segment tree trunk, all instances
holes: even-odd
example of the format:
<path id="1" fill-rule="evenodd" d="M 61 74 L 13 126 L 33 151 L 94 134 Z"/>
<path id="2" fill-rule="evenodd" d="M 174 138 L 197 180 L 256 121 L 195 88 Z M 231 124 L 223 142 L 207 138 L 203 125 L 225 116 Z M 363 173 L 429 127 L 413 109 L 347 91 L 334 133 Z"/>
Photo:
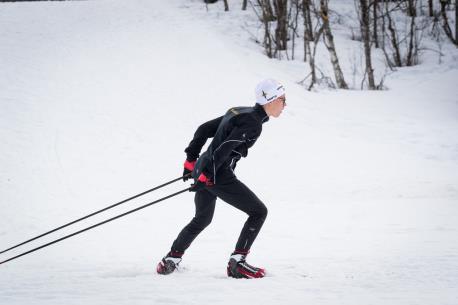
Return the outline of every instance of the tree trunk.
<path id="1" fill-rule="evenodd" d="M 369 15 L 368 0 L 359 0 L 360 3 L 361 17 L 360 23 L 362 36 L 364 45 L 365 56 L 366 66 L 366 72 L 368 77 L 369 85 L 370 90 L 376 90 L 373 71 L 371 60 L 370 32 L 369 27 Z"/>
<path id="2" fill-rule="evenodd" d="M 454 44 L 458 46 L 458 40 L 454 39 L 453 34 L 448 22 L 448 18 L 446 12 L 446 7 L 448 3 L 448 0 L 440 0 L 441 8 L 441 12 L 443 19 L 443 28 L 447 36 Z"/>
<path id="3" fill-rule="evenodd" d="M 227 0 L 224 0 L 225 11 L 229 11 L 229 8 Z"/>
<path id="4" fill-rule="evenodd" d="M 287 32 L 288 28 L 287 11 L 287 0 L 274 0 L 274 7 L 276 12 L 277 20 L 277 26 L 275 32 L 276 51 L 280 51 L 287 50 Z"/>
<path id="5" fill-rule="evenodd" d="M 307 54 L 310 54 L 310 42 L 314 40 L 313 33 L 313 27 L 311 19 L 310 2 L 310 0 L 303 0 L 302 5 L 303 10 L 304 26 L 304 62 L 308 61 L 307 60 Z"/>
<path id="6" fill-rule="evenodd" d="M 410 0 L 406 1 L 408 2 L 408 16 L 412 17 L 416 17 L 416 0 Z"/>
<path id="7" fill-rule="evenodd" d="M 257 0 L 258 4 L 261 8 L 263 12 L 263 18 L 262 22 L 266 21 L 270 22 L 271 21 L 275 21 L 276 19 L 274 15 L 270 0 Z"/>
<path id="8" fill-rule="evenodd" d="M 316 33 L 314 33 L 313 47 L 313 51 L 310 51 L 310 56 L 309 65 L 311 70 L 310 74 L 312 79 L 310 84 L 307 90 L 311 90 L 316 82 L 317 82 L 316 71 L 315 61 L 316 51 L 317 45 L 322 33 L 323 33 L 323 24 Z"/>
<path id="9" fill-rule="evenodd" d="M 302 0 L 302 5 L 304 20 L 304 61 L 308 61 L 310 68 L 310 72 L 304 81 L 311 75 L 311 81 L 308 87 L 310 91 L 317 82 L 317 79 L 315 61 L 316 49 L 322 33 L 323 31 L 323 24 L 315 34 L 311 18 L 311 5 L 313 5 L 310 0 Z"/>
<path id="10" fill-rule="evenodd" d="M 242 9 L 242 10 L 246 10 L 247 9 L 247 5 L 248 1 L 247 0 L 243 0 Z"/>
<path id="11" fill-rule="evenodd" d="M 391 39 L 391 44 L 394 51 L 393 58 L 394 58 L 395 66 L 400 67 L 402 67 L 402 62 L 399 47 L 398 38 L 397 40 L 396 30 L 393 23 L 389 9 L 389 3 L 387 2 L 385 3 L 386 15 L 388 19 L 388 29 L 390 33 Z"/>
<path id="12" fill-rule="evenodd" d="M 269 9 L 270 5 L 270 1 L 268 0 L 258 0 L 258 4 L 261 8 L 262 13 L 260 17 L 259 17 L 261 20 L 264 26 L 264 38 L 263 45 L 265 49 L 266 53 L 266 54 L 269 58 L 273 58 L 272 47 L 272 41 L 270 31 L 270 26 L 269 22 L 270 22 L 272 17 L 271 12 Z"/>
<path id="13" fill-rule="evenodd" d="M 311 51 L 310 46 L 310 42 L 313 41 L 313 29 L 311 20 L 310 5 L 310 0 L 303 0 L 302 3 L 303 14 L 304 22 L 304 62 L 308 61 L 307 60 L 308 54 L 310 57 Z"/>
<path id="14" fill-rule="evenodd" d="M 334 71 L 336 81 L 338 88 L 344 89 L 348 89 L 348 86 L 345 81 L 343 73 L 340 66 L 331 29 L 329 21 L 328 10 L 328 0 L 320 0 L 320 14 L 323 21 L 324 34 L 324 38 L 325 44 L 330 54 L 331 61 Z"/>
<path id="15" fill-rule="evenodd" d="M 373 0 L 373 35 L 376 49 L 377 48 L 379 48 L 378 37 L 377 20 L 378 19 L 377 14 L 378 4 L 378 0 Z"/>
<path id="16" fill-rule="evenodd" d="M 428 0 L 429 14 L 430 17 L 433 17 L 434 15 L 433 4 L 433 0 Z"/>
<path id="17" fill-rule="evenodd" d="M 291 9 L 292 11 L 294 7 L 294 17 L 292 21 L 290 26 L 292 30 L 292 46 L 291 59 L 294 60 L 295 58 L 295 44 L 297 32 L 299 16 L 300 12 L 300 0 L 293 0 L 293 4 L 291 4 Z"/>
<path id="18" fill-rule="evenodd" d="M 415 16 L 412 16 L 411 18 L 410 33 L 409 37 L 410 35 L 409 43 L 408 52 L 406 60 L 406 65 L 408 66 L 412 66 L 414 65 L 413 54 L 414 49 L 415 29 Z"/>
<path id="19" fill-rule="evenodd" d="M 382 21 L 381 30 L 381 41 L 380 45 L 385 57 L 386 61 L 386 63 L 391 70 L 393 70 L 394 65 L 391 58 L 386 49 L 386 45 L 385 40 L 388 35 L 386 32 L 386 23 L 385 14 L 383 14 L 383 8 L 381 11 L 381 23 Z"/>
<path id="20" fill-rule="evenodd" d="M 309 64 L 311 72 L 311 86 L 309 87 L 309 91 L 316 82 L 316 77 L 315 64 L 314 57 L 311 50 L 311 43 L 313 40 L 313 29 L 311 20 L 310 5 L 310 0 L 303 0 L 304 20 L 304 61 L 307 61 L 307 53 L 309 56 Z"/>
<path id="21" fill-rule="evenodd" d="M 276 20 L 276 16 L 275 18 L 272 7 L 270 0 L 260 0 L 262 1 L 266 11 L 268 18 L 269 18 L 268 21 L 272 21 Z"/>

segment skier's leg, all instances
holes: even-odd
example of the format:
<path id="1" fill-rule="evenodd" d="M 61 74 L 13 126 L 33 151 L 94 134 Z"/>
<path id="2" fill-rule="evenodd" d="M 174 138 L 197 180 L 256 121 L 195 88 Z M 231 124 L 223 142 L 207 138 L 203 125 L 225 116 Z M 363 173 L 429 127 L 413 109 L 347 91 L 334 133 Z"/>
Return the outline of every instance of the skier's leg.
<path id="1" fill-rule="evenodd" d="M 249 216 L 242 229 L 236 245 L 236 251 L 247 254 L 258 234 L 266 218 L 268 212 L 266 207 L 262 202 L 247 186 L 237 179 L 230 179 L 232 180 L 228 183 L 217 184 L 210 188 L 209 189 L 212 193 L 231 205 L 245 212 Z"/>
<path id="2" fill-rule="evenodd" d="M 267 208 L 251 190 L 245 185 L 234 177 L 224 183 L 213 186 L 209 190 L 223 200 L 248 214 L 249 216 L 241 232 L 234 251 L 229 260 L 227 267 L 227 276 L 237 278 L 262 278 L 265 274 L 265 270 L 248 264 L 246 261 L 246 257 L 266 218 L 267 214 Z"/>
<path id="3" fill-rule="evenodd" d="M 192 242 L 203 229 L 210 224 L 214 213 L 216 198 L 217 197 L 205 190 L 202 190 L 195 193 L 195 201 L 196 211 L 194 217 L 189 224 L 184 227 L 174 242 L 170 252 L 161 260 L 157 266 L 157 272 L 164 275 L 172 273 L 176 269 L 177 265 L 181 262 L 181 258 L 185 251 L 190 245 Z"/>
<path id="4" fill-rule="evenodd" d="M 213 217 L 215 206 L 216 196 L 206 190 L 203 190 L 196 192 L 194 201 L 196 210 L 195 215 L 191 222 L 183 228 L 174 242 L 171 249 L 173 253 L 174 252 L 183 254 L 200 232 L 211 223 Z"/>

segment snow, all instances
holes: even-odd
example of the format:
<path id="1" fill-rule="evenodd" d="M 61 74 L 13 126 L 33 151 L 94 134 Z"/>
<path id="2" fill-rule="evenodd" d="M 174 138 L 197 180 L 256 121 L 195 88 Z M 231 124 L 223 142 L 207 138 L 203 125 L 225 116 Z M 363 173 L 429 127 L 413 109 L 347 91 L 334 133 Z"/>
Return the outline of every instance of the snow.
<path id="1" fill-rule="evenodd" d="M 262 48 L 249 39 L 257 28 L 251 12 L 238 12 L 238 1 L 230 1 L 231 12 L 223 13 L 221 1 L 206 8 L 200 0 L 96 1 L 1 3 L 0 8 L 0 182 L 0 244 L 2 249 L 181 175 L 185 148 L 198 124 L 222 114 L 230 106 L 253 104 L 253 87 L 265 76 L 281 80 L 287 88 L 287 107 L 280 119 L 271 119 L 247 158 L 239 163 L 236 174 L 266 203 L 270 213 L 248 259 L 252 264 L 266 267 L 269 276 L 260 280 L 236 280 L 225 277 L 225 266 L 246 216 L 219 200 L 212 224 L 200 235 L 186 253 L 178 273 L 165 277 L 155 274 L 155 266 L 194 211 L 192 194 L 186 193 L 47 248 L 0 266 L 0 304 L 9 304 L 275 304 L 458 304 L 458 267 L 458 104 L 456 84 L 458 69 L 456 48 L 445 43 L 440 65 L 434 52 L 425 54 L 423 65 L 400 69 L 386 78 L 387 91 L 372 92 L 355 90 L 318 90 L 310 93 L 297 83 L 306 75 L 307 65 L 299 61 L 273 61 L 262 55 Z M 189 186 L 179 182 L 1 256 L 2 260 Z M 335 30 L 337 48 L 346 77 L 359 48 L 342 27 Z M 344 13 L 351 12 L 353 1 L 339 5 Z M 324 67 L 328 58 L 318 59 Z"/>

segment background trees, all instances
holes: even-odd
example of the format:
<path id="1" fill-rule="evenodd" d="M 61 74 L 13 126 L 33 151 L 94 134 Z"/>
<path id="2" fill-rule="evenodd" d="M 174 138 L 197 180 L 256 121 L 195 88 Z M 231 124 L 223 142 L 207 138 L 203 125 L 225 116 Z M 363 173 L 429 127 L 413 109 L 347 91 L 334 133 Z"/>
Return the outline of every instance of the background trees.
<path id="1" fill-rule="evenodd" d="M 395 70 L 400 67 L 417 65 L 421 60 L 421 53 L 425 48 L 421 42 L 425 34 L 436 37 L 438 45 L 435 51 L 440 54 L 443 41 L 448 40 L 458 46 L 457 34 L 458 26 L 456 22 L 453 32 L 453 13 L 457 19 L 456 0 L 353 0 L 359 27 L 352 29 L 352 39 L 361 43 L 361 48 L 364 55 L 364 67 L 361 74 L 361 88 L 373 90 L 383 89 L 383 79 L 386 71 Z M 318 85 L 347 89 L 349 88 L 345 78 L 346 74 L 339 61 L 339 44 L 334 41 L 333 27 L 345 21 L 346 16 L 342 16 L 335 8 L 340 3 L 336 0 L 242 0 L 242 10 L 249 6 L 255 11 L 259 19 L 263 37 L 260 41 L 267 57 L 283 60 L 297 60 L 297 54 L 303 54 L 303 61 L 308 63 L 309 70 L 302 82 L 309 90 Z M 317 64 L 316 55 L 325 55 L 329 57 L 333 72 L 324 72 Z M 385 72 L 379 67 L 374 68 L 372 56 L 376 52 L 385 58 Z M 332 78 L 326 74 L 333 74 Z"/>

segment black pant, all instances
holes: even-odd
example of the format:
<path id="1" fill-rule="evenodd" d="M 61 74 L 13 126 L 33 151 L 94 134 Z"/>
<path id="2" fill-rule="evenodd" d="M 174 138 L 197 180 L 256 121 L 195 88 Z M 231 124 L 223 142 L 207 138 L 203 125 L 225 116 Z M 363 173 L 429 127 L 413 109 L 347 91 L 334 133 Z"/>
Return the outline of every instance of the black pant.
<path id="1" fill-rule="evenodd" d="M 195 193 L 195 200 L 196 212 L 194 217 L 189 224 L 184 227 L 172 245 L 172 252 L 184 253 L 200 232 L 211 223 L 213 216 L 217 197 L 248 214 L 248 218 L 241 232 L 235 248 L 238 252 L 248 252 L 263 224 L 267 215 L 267 208 L 261 201 L 249 188 L 236 178 L 232 170 L 228 169 L 223 169 L 217 173 L 216 178 L 217 184 Z"/>

